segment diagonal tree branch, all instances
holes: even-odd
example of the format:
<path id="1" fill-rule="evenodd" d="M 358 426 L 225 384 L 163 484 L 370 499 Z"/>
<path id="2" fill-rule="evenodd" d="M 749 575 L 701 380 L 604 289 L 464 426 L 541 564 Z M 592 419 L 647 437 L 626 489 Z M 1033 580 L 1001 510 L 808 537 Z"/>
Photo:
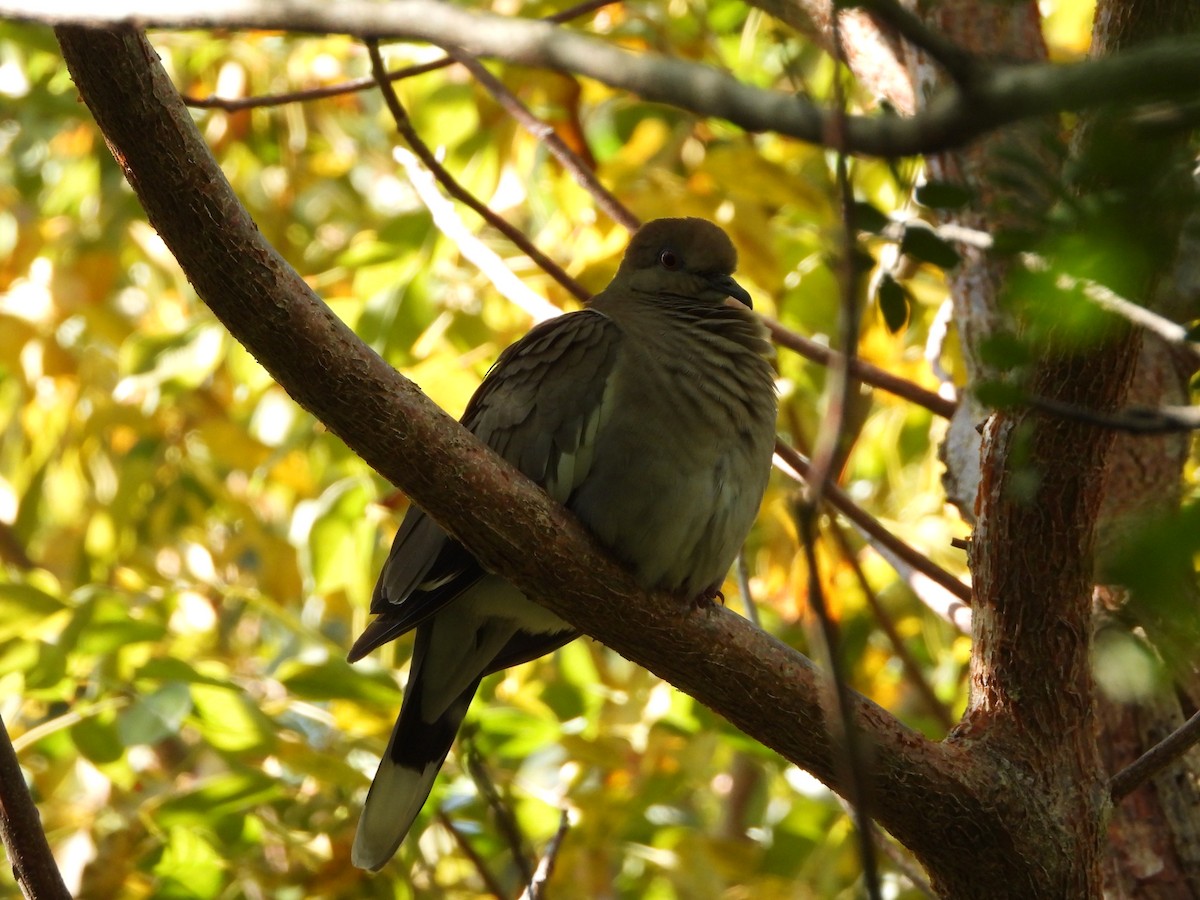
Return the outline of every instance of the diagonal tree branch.
<path id="1" fill-rule="evenodd" d="M 575 625 L 689 693 L 747 733 L 836 788 L 844 790 L 820 706 L 821 674 L 805 657 L 723 608 L 704 614 L 669 594 L 646 595 L 595 543 L 577 521 L 428 400 L 418 388 L 395 372 L 341 323 L 265 240 L 233 193 L 142 33 L 62 28 L 56 32 L 73 77 L 154 225 L 205 302 L 287 391 L 383 475 L 398 485 L 493 569 Z M 968 850 L 968 832 L 932 827 L 950 809 L 970 817 L 969 839 L 1011 846 L 1003 819 L 983 796 L 991 776 L 956 744 L 933 744 L 860 695 L 851 695 L 853 721 L 872 750 L 874 808 L 882 824 L 926 862 L 952 863 Z"/>
<path id="2" fill-rule="evenodd" d="M 0 0 L 0 18 L 60 25 L 267 29 L 313 33 L 340 33 L 380 39 L 394 37 L 459 47 L 472 55 L 583 75 L 650 100 L 668 103 L 701 115 L 724 119 L 750 131 L 774 132 L 825 145 L 835 133 L 833 112 L 792 94 L 755 88 L 709 66 L 626 50 L 600 38 L 573 32 L 552 23 L 476 12 L 434 0 L 397 0 L 383 5 L 365 0 L 290 0 L 286 3 L 232 0 L 216 5 L 209 0 L 175 0 L 166 13 L 160 0 L 121 0 L 102 7 L 83 0 Z M 848 152 L 894 157 L 934 152 L 961 145 L 1011 122 L 1058 112 L 1193 96 L 1200 81 L 1200 47 L 1194 41 L 1172 37 L 1103 59 L 1065 65 L 994 63 L 973 74 L 969 90 L 946 88 L 919 114 L 909 117 L 847 117 L 838 143 Z"/>
<path id="3" fill-rule="evenodd" d="M 3 721 L 0 721 L 0 836 L 8 855 L 14 878 L 28 900 L 69 900 L 70 894 L 62 879 L 43 831 L 38 813 L 25 782 L 16 754 Z"/>
<path id="4" fill-rule="evenodd" d="M 1200 743 L 1200 712 L 1196 712 L 1177 729 L 1159 743 L 1152 747 L 1130 765 L 1113 776 L 1109 786 L 1113 801 L 1118 802 L 1127 796 L 1140 785 L 1171 764 Z"/>

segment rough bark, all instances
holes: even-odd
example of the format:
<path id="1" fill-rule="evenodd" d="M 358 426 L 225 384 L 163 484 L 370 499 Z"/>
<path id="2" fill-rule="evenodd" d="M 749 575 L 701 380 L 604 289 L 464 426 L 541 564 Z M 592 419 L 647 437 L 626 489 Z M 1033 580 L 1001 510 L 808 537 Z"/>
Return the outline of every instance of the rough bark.
<path id="1" fill-rule="evenodd" d="M 1200 763 L 1192 753 L 1118 803 L 1107 826 L 1109 843 L 1103 869 L 1105 892 L 1115 900 L 1200 897 Z M 1177 596 L 1172 601 L 1134 596 L 1121 615 L 1137 623 L 1162 655 L 1179 691 L 1168 686 L 1134 703 L 1099 697 L 1098 725 L 1105 766 L 1112 772 L 1127 765 L 1181 724 L 1200 699 L 1200 678 L 1194 653 L 1200 636 L 1200 598 L 1192 566 L 1184 564 L 1173 575 Z M 1118 435 L 1107 474 L 1100 526 L 1101 560 L 1113 558 L 1141 526 L 1178 511 L 1189 442 L 1184 436 L 1138 437 Z M 1195 316 L 1197 298 L 1192 274 L 1194 247 L 1181 243 L 1192 185 L 1176 158 L 1186 135 L 1139 141 L 1135 153 L 1148 174 L 1145 195 L 1176 198 L 1180 202 L 1144 202 L 1148 220 L 1141 227 L 1163 248 L 1179 247 L 1173 271 L 1161 264 L 1148 273 L 1133 298 L 1183 322 Z M 1200 12 L 1194 3 L 1178 0 L 1147 2 L 1103 0 L 1097 5 L 1092 52 L 1116 52 L 1165 34 L 1194 33 L 1200 25 Z M 1188 402 L 1187 382 L 1197 366 L 1195 358 L 1147 334 L 1142 338 L 1129 401 L 1149 407 Z M 1107 573 L 1101 564 L 1095 573 L 1102 584 Z M 1181 708 L 1180 696 L 1188 697 L 1188 709 Z M 1104 587 L 1102 597 L 1115 593 Z"/>

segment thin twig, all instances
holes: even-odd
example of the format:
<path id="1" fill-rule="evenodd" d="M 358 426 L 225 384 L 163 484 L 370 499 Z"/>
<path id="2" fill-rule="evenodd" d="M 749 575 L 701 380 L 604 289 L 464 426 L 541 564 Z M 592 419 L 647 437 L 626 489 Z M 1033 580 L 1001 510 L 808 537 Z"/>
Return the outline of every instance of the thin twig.
<path id="1" fill-rule="evenodd" d="M 439 809 L 436 815 L 437 820 L 451 835 L 459 849 L 471 862 L 480 878 L 484 882 L 486 891 L 499 900 L 506 900 L 508 894 L 504 887 L 485 861 L 475 849 L 465 834 L 460 831 L 443 809 Z"/>
<path id="2" fill-rule="evenodd" d="M 537 323 L 561 315 L 562 310 L 531 289 L 509 269 L 502 259 L 467 228 L 454 204 L 440 193 L 434 176 L 415 155 L 398 146 L 394 153 L 396 161 L 402 165 L 414 190 L 431 215 L 435 226 L 456 246 L 463 257 L 476 266 L 500 294 L 526 313 Z"/>
<path id="3" fill-rule="evenodd" d="M 915 891 L 932 900 L 937 900 L 938 896 L 916 862 L 897 844 L 876 828 L 876 843 L 890 860 L 895 868 L 909 881 Z"/>
<path id="4" fill-rule="evenodd" d="M 868 777 L 860 741 L 852 713 L 837 628 L 826 606 L 816 554 L 816 530 L 822 497 L 831 483 L 847 421 L 846 406 L 853 382 L 849 364 L 855 357 L 859 338 L 860 312 L 858 297 L 859 266 L 853 192 L 849 177 L 845 136 L 846 99 L 841 67 L 835 65 L 834 77 L 835 115 L 830 121 L 835 132 L 829 144 L 836 148 L 835 172 L 843 221 L 839 276 L 841 299 L 839 314 L 841 354 L 831 367 L 831 381 L 825 414 L 814 445 L 807 495 L 795 512 L 809 568 L 809 602 L 817 617 L 826 658 L 833 701 L 827 721 L 832 736 L 840 735 L 845 753 L 847 794 L 856 828 L 864 884 L 869 900 L 881 898 L 877 858 L 871 834 Z M 831 17 L 833 45 L 837 56 L 844 59 L 839 15 Z"/>
<path id="5" fill-rule="evenodd" d="M 1172 733 L 1114 776 L 1110 782 L 1110 795 L 1114 803 L 1123 799 L 1140 785 L 1184 755 L 1200 741 L 1200 711 L 1198 711 Z"/>
<path id="6" fill-rule="evenodd" d="M 1200 407 L 1193 406 L 1131 407 L 1111 412 L 1091 410 L 1044 397 L 1027 395 L 1022 398 L 1025 405 L 1057 417 L 1135 435 L 1158 435 L 1185 432 L 1200 429 Z"/>
<path id="7" fill-rule="evenodd" d="M 563 809 L 558 828 L 547 845 L 532 879 L 521 896 L 520 900 L 545 900 L 545 885 L 552 874 L 561 847 L 570 825 L 570 817 L 568 809 Z"/>
<path id="8" fill-rule="evenodd" d="M 756 603 L 753 598 L 750 587 L 750 579 L 744 551 L 738 554 L 735 564 L 735 578 L 746 614 L 747 619 L 757 627 L 762 627 Z"/>
<path id="9" fill-rule="evenodd" d="M 492 96 L 524 129 L 541 142 L 575 179 L 585 191 L 591 195 L 597 206 L 615 222 L 634 233 L 640 226 L 640 220 L 602 185 L 587 164 L 555 132 L 553 127 L 538 118 L 495 76 L 476 58 L 457 48 L 449 48 L 451 56 L 470 71 L 475 78 Z"/>
<path id="10" fill-rule="evenodd" d="M 923 555 L 897 538 L 880 525 L 878 521 L 860 508 L 836 485 L 828 484 L 824 493 L 824 500 L 853 523 L 879 545 L 881 554 L 885 556 L 890 553 L 949 592 L 968 607 L 971 599 L 971 589 Z M 777 439 L 774 451 L 791 471 L 800 478 L 807 480 L 809 476 L 809 463 L 796 451 Z"/>
<path id="11" fill-rule="evenodd" d="M 845 151 L 845 96 L 839 67 L 834 78 L 835 110 L 838 114 L 830 122 L 835 133 L 827 141 L 837 149 L 835 169 L 842 219 L 840 258 L 837 270 L 841 302 L 839 306 L 838 329 L 841 352 L 832 358 L 829 365 L 830 376 L 824 415 L 813 446 L 809 484 L 809 502 L 819 508 L 822 494 L 833 473 L 846 424 L 846 404 L 851 388 L 852 374 L 850 370 L 851 361 L 856 357 L 859 334 L 858 273 L 859 266 L 854 213 L 853 192 L 849 181 L 847 155 Z M 841 56 L 839 17 L 835 15 L 831 18 L 835 51 Z"/>
<path id="12" fill-rule="evenodd" d="M 1152 333 L 1167 343 L 1190 353 L 1194 361 L 1200 361 L 1200 345 L 1190 339 L 1188 329 L 1177 323 L 1119 295 L 1110 288 L 1091 279 L 1081 278 L 1060 272 L 1055 275 L 1055 287 L 1065 291 L 1078 291 L 1083 298 L 1143 329 Z M 1050 272 L 1053 263 L 1036 254 L 1028 253 L 1021 256 L 1021 260 L 1030 271 L 1041 273 Z"/>
<path id="13" fill-rule="evenodd" d="M 531 882 L 534 876 L 534 868 L 525 851 L 525 843 L 519 827 L 510 807 L 501 796 L 482 759 L 473 743 L 469 743 L 465 754 L 466 768 L 472 780 L 493 814 L 497 828 L 509 847 L 515 864 L 521 873 L 522 881 L 527 884 Z"/>
<path id="14" fill-rule="evenodd" d="M 71 896 L 56 865 L 36 807 L 30 794 L 4 722 L 0 718 L 0 835 L 6 850 L 15 880 L 28 900 L 70 900 Z"/>
<path id="15" fill-rule="evenodd" d="M 905 379 L 892 374 L 857 357 L 849 360 L 849 369 L 854 378 L 917 404 L 944 418 L 950 418 L 954 413 L 956 403 Z M 764 316 L 762 320 L 771 333 L 773 341 L 820 365 L 833 366 L 842 354 L 837 351 L 797 334 L 774 320 Z"/>
<path id="16" fill-rule="evenodd" d="M 946 706 L 938 697 L 897 630 L 888 613 L 882 606 L 877 595 L 868 582 L 857 555 L 853 552 L 845 533 L 835 522 L 831 530 L 834 540 L 843 556 L 850 565 L 861 590 L 877 622 L 886 635 L 910 682 L 924 701 L 928 710 L 945 730 L 949 731 L 954 726 L 954 720 Z"/>
<path id="17" fill-rule="evenodd" d="M 590 78 L 651 102 L 662 102 L 705 117 L 722 118 L 750 132 L 770 132 L 819 143 L 827 136 L 831 111 L 811 101 L 780 90 L 756 88 L 708 65 L 620 47 L 611 39 L 576 32 L 550 23 L 484 12 L 437 0 L 338 0 L 290 0 L 286 3 L 264 3 L 259 0 L 172 0 L 123 0 L 119 3 L 82 3 L 77 0 L 0 0 L 0 18 L 47 24 L 97 27 L 275 29 L 291 32 L 334 33 L 459 45 L 480 57 L 499 59 L 532 68 L 551 69 Z M 972 83 L 969 100 L 958 89 L 936 93 L 920 113 L 909 116 L 847 116 L 846 148 L 855 153 L 893 158 L 942 152 L 1014 122 L 1059 112 L 1146 103 L 1183 97 L 1200 76 L 1200 52 L 1191 36 L 1177 35 L 1103 58 L 1068 64 L 996 62 Z"/>
<path id="18" fill-rule="evenodd" d="M 377 41 L 369 38 L 366 43 L 371 60 L 373 72 L 398 130 L 413 152 L 435 176 L 449 194 L 472 209 L 503 234 L 562 286 L 579 300 L 586 301 L 591 295 L 556 263 L 543 253 L 523 234 L 467 191 L 441 163 L 416 132 L 387 75 Z"/>
<path id="19" fill-rule="evenodd" d="M 304 102 L 364 91 L 378 84 L 376 76 L 372 75 L 320 87 L 294 91 L 240 98 L 198 97 L 185 94 L 181 95 L 185 104 L 193 108 L 214 109 L 230 112 L 256 108 L 278 106 L 296 102 Z M 387 74 L 387 80 L 393 82 L 417 76 L 448 67 L 455 62 L 451 57 L 446 56 L 435 60 L 394 70 Z M 563 23 L 621 0 L 587 0 L 560 12 L 546 17 L 545 22 Z"/>
<path id="20" fill-rule="evenodd" d="M 861 738 L 854 722 L 847 682 L 841 657 L 838 629 L 826 605 L 816 552 L 818 507 L 805 498 L 794 505 L 793 511 L 808 569 L 808 602 L 818 623 L 818 638 L 811 643 L 823 651 L 825 668 L 826 722 L 846 787 L 845 795 L 858 840 L 864 884 L 869 900 L 880 900 L 881 896 L 871 817 L 869 809 L 869 773 L 864 761 Z"/>

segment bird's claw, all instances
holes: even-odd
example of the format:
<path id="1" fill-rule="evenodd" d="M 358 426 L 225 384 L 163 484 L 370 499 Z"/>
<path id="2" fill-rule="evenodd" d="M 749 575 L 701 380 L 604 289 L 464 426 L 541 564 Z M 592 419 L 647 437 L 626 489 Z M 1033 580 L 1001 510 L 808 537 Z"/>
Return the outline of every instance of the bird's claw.
<path id="1" fill-rule="evenodd" d="M 725 604 L 725 599 L 722 591 L 718 588 L 713 587 L 706 590 L 695 596 L 691 602 L 692 608 L 697 611 L 702 610 L 710 614 L 716 607 L 716 601 L 719 601 L 722 606 Z"/>

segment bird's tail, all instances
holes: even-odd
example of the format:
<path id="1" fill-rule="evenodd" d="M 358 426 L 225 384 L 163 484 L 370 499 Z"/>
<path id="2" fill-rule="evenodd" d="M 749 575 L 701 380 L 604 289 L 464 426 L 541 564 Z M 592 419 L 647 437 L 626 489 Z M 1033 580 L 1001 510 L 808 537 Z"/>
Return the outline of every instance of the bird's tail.
<path id="1" fill-rule="evenodd" d="M 471 682 L 453 702 L 430 722 L 421 716 L 421 705 L 424 650 L 419 632 L 408 684 L 398 719 L 364 804 L 352 850 L 352 861 L 357 867 L 374 871 L 379 869 L 391 858 L 406 835 L 425 802 L 479 684 L 479 677 Z"/>

